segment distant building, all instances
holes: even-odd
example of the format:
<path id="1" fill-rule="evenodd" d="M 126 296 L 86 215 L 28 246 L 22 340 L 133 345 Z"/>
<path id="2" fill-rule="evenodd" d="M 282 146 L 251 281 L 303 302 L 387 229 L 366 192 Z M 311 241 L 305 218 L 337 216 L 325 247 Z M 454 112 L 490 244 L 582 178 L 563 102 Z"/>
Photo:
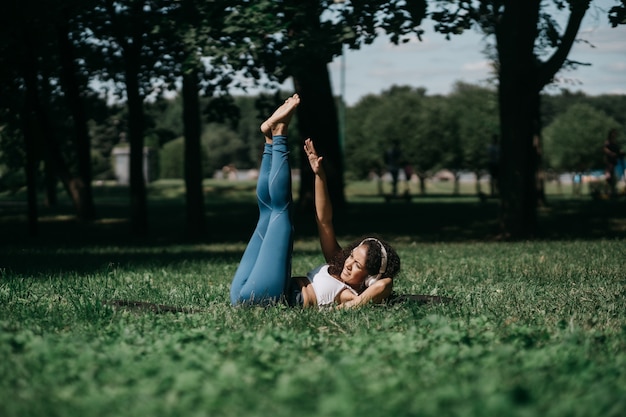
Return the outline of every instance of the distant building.
<path id="1" fill-rule="evenodd" d="M 112 160 L 114 175 L 119 185 L 128 185 L 130 182 L 130 147 L 126 146 L 117 146 L 112 151 Z M 158 155 L 156 151 L 147 147 L 143 147 L 143 167 L 144 179 L 146 183 L 154 181 L 158 175 Z"/>

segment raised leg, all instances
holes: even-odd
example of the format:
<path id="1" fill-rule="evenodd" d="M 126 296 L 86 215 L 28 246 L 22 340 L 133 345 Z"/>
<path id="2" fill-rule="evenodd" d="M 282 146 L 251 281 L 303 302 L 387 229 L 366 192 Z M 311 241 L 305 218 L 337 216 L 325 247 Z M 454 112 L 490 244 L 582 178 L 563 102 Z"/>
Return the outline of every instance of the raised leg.
<path id="1" fill-rule="evenodd" d="M 257 197 L 259 205 L 259 221 L 246 249 L 232 282 L 230 295 L 232 304 L 247 303 L 259 304 L 277 301 L 283 294 L 291 273 L 291 262 L 293 235 L 293 229 L 291 215 L 292 200 L 291 177 L 286 134 L 289 122 L 299 102 L 299 97 L 295 95 L 285 101 L 268 120 L 260 126 L 266 140 L 257 189 Z"/>

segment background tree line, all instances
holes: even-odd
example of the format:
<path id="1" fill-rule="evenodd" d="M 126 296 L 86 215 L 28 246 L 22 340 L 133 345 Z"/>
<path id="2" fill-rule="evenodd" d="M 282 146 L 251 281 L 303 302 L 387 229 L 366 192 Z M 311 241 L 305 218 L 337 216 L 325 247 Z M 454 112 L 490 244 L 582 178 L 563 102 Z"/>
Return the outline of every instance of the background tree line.
<path id="1" fill-rule="evenodd" d="M 411 166 L 420 181 L 422 193 L 426 191 L 422 183 L 440 169 L 452 171 L 458 181 L 460 172 L 473 172 L 478 180 L 487 173 L 488 156 L 487 149 L 494 135 L 498 135 L 497 94 L 493 88 L 458 82 L 449 95 L 427 95 L 426 88 L 395 86 L 379 94 L 368 95 L 352 106 L 346 106 L 347 119 L 344 158 L 348 160 L 345 170 L 346 178 L 363 180 L 373 172 L 379 174 L 385 171 L 384 151 L 394 142 L 398 142 L 403 153 L 403 162 Z M 626 95 L 606 95 L 594 96 L 562 90 L 559 94 L 543 95 L 542 119 L 546 125 L 544 136 L 544 168 L 558 172 L 583 172 L 603 167 L 602 144 L 609 129 L 614 128 L 626 133 Z M 258 109 L 289 94 L 281 91 L 275 95 L 239 96 L 201 100 L 202 117 L 201 144 L 202 178 L 211 178 L 215 172 L 228 165 L 247 170 L 257 168 L 261 149 L 259 126 L 265 115 Z M 158 169 L 151 178 L 184 178 L 184 128 L 182 118 L 182 97 L 176 96 L 171 98 L 161 98 L 145 105 L 145 145 L 158 151 Z M 88 120 L 93 180 L 114 180 L 112 149 L 117 146 L 127 146 L 128 113 L 125 106 L 105 103 L 102 99 L 94 98 L 91 113 L 99 116 Z M 21 147 L 19 137 L 14 144 L 6 143 L 0 151 L 0 191 L 14 191 L 25 186 L 26 182 L 20 159 Z M 70 134 L 62 119 L 54 119 L 54 130 L 64 135 Z M 294 158 L 299 159 L 298 143 L 294 141 L 292 145 Z M 78 158 L 67 148 L 68 160 L 74 161 Z M 40 167 L 39 178 L 45 178 L 45 173 Z"/>
<path id="2" fill-rule="evenodd" d="M 392 34 L 396 42 L 405 34 L 415 32 L 425 12 L 425 3 L 393 0 L 358 2 L 348 5 L 329 0 L 279 1 L 217 0 L 213 1 L 125 0 L 34 0 L 7 4 L 0 20 L 0 89 L 0 107 L 4 136 L 22 139 L 22 157 L 28 193 L 28 214 L 30 233 L 37 234 L 37 168 L 42 162 L 45 167 L 48 199 L 53 203 L 56 180 L 61 180 L 76 206 L 78 218 L 89 221 L 95 217 L 91 185 L 93 178 L 89 131 L 91 97 L 108 88 L 106 98 L 123 100 L 127 114 L 125 131 L 130 153 L 130 221 L 133 233 L 141 235 L 148 231 L 146 191 L 143 175 L 143 149 L 146 143 L 146 104 L 149 97 L 157 97 L 168 91 L 180 91 L 184 145 L 187 226 L 190 236 L 201 236 L 205 231 L 201 151 L 201 97 L 219 98 L 242 84 L 280 84 L 290 76 L 304 103 L 298 110 L 301 135 L 319 137 L 318 147 L 332 168 L 328 170 L 331 197 L 339 208 L 343 202 L 343 171 L 338 142 L 337 116 L 327 65 L 346 45 L 357 48 L 364 42 L 371 42 L 379 32 Z M 66 120 L 71 132 L 69 138 L 53 129 L 55 120 Z M 312 188 L 310 172 L 300 192 L 306 196 L 305 188 Z M 74 158 L 70 160 L 64 151 L 72 147 Z M 277 107 L 275 103 L 267 103 L 269 110 Z"/>
<path id="3" fill-rule="evenodd" d="M 8 2 L 0 19 L 0 115 L 2 122 L 2 148 L 16 146 L 12 156 L 21 159 L 28 191 L 29 225 L 32 234 L 37 234 L 37 202 L 38 166 L 43 165 L 48 202 L 54 204 L 57 180 L 61 181 L 74 202 L 79 219 L 90 220 L 96 216 L 91 189 L 94 172 L 91 136 L 96 128 L 123 131 L 130 150 L 130 219 L 134 234 L 145 234 L 148 229 L 146 191 L 143 175 L 143 146 L 162 139 L 148 126 L 149 98 L 157 98 L 167 91 L 179 91 L 184 147 L 187 224 L 189 235 L 201 236 L 205 229 L 202 189 L 202 124 L 211 117 L 225 125 L 237 111 L 228 95 L 232 88 L 248 83 L 278 85 L 291 76 L 295 89 L 304 99 L 298 110 L 299 137 L 318 137 L 318 148 L 327 161 L 331 196 L 336 207 L 341 208 L 343 202 L 344 158 L 340 144 L 336 102 L 331 89 L 327 64 L 346 47 L 357 48 L 385 34 L 395 43 L 423 34 L 420 24 L 425 17 L 437 22 L 435 30 L 451 38 L 473 27 L 491 39 L 494 66 L 498 81 L 497 101 L 503 165 L 502 222 L 506 234 L 517 238 L 534 232 L 536 191 L 534 187 L 537 168 L 535 138 L 541 134 L 540 93 L 563 65 L 576 65 L 566 59 L 591 0 L 555 0 L 553 10 L 540 0 L 484 1 L 376 1 L 290 0 L 276 1 L 216 0 L 212 1 L 182 0 L 33 0 L 24 2 Z M 124 104 L 125 119 L 112 115 L 97 97 L 104 90 L 106 99 L 116 98 Z M 438 155 L 450 166 L 459 165 L 457 143 L 449 142 L 444 153 Z M 624 22 L 624 2 L 616 2 L 608 16 L 613 27 Z M 425 108 L 437 120 L 445 121 L 445 106 L 433 98 Z M 310 194 L 312 174 L 303 168 L 300 200 Z M 422 150 L 411 155 L 420 171 L 428 169 L 428 163 L 419 161 L 427 148 L 416 146 Z M 445 128 L 437 122 L 426 135 L 412 136 L 417 143 L 424 136 L 435 136 Z M 272 99 L 259 103 L 259 110 L 265 114 L 278 104 Z M 215 105 L 208 111 L 201 108 L 203 97 Z M 559 13 L 567 24 L 563 31 L 556 20 Z M 98 123 L 112 116 L 108 123 Z"/>

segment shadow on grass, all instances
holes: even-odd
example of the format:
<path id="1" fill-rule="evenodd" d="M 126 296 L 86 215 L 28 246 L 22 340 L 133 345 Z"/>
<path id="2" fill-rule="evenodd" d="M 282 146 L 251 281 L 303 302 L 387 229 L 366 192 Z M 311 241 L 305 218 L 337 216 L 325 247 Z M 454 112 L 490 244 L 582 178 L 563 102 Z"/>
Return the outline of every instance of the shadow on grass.
<path id="1" fill-rule="evenodd" d="M 144 237 L 132 237 L 127 217 L 129 210 L 127 205 L 114 202 L 98 205 L 99 219 L 91 223 L 82 223 L 75 220 L 70 206 L 40 210 L 39 236 L 29 238 L 24 206 L 0 202 L 0 227 L 2 238 L 0 245 L 0 270 L 23 274 L 42 273 L 46 271 L 69 271 L 84 273 L 104 268 L 108 265 L 168 265 L 193 261 L 210 262 L 218 259 L 222 262 L 237 263 L 256 223 L 258 212 L 255 202 L 220 200 L 206 203 L 207 231 L 205 238 L 194 242 L 187 240 L 185 232 L 185 211 L 183 202 L 162 200 L 149 204 L 149 234 Z M 431 195 L 426 197 L 414 197 L 412 202 L 394 201 L 387 203 L 374 199 L 356 198 L 343 209 L 335 211 L 335 228 L 342 241 L 355 239 L 367 233 L 378 234 L 394 242 L 455 242 L 496 241 L 499 233 L 497 200 L 480 201 L 476 198 Z M 626 237 L 626 204 L 623 200 L 611 201 L 594 201 L 590 199 L 564 199 L 554 198 L 550 205 L 538 210 L 538 240 L 553 240 L 622 239 Z M 297 239 L 317 239 L 313 213 L 295 210 L 294 219 Z M 217 243 L 218 251 L 207 252 L 205 247 L 196 247 L 192 243 Z"/>

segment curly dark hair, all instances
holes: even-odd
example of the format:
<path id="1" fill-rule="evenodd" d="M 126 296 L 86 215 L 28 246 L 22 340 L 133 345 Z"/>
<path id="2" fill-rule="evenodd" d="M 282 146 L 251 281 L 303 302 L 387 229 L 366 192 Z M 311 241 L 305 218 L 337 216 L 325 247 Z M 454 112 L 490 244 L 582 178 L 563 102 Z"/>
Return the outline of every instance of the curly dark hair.
<path id="1" fill-rule="evenodd" d="M 400 259 L 397 253 L 389 243 L 377 236 L 365 236 L 353 242 L 341 250 L 332 260 L 329 264 L 328 272 L 332 275 L 340 275 L 344 265 L 345 260 L 349 257 L 352 250 L 358 246 L 362 241 L 367 247 L 367 257 L 365 267 L 369 274 L 374 275 L 378 274 L 381 264 L 381 248 L 375 241 L 371 240 L 363 242 L 366 239 L 373 238 L 381 242 L 387 253 L 387 267 L 382 276 L 393 278 L 399 273 L 401 264 Z"/>

